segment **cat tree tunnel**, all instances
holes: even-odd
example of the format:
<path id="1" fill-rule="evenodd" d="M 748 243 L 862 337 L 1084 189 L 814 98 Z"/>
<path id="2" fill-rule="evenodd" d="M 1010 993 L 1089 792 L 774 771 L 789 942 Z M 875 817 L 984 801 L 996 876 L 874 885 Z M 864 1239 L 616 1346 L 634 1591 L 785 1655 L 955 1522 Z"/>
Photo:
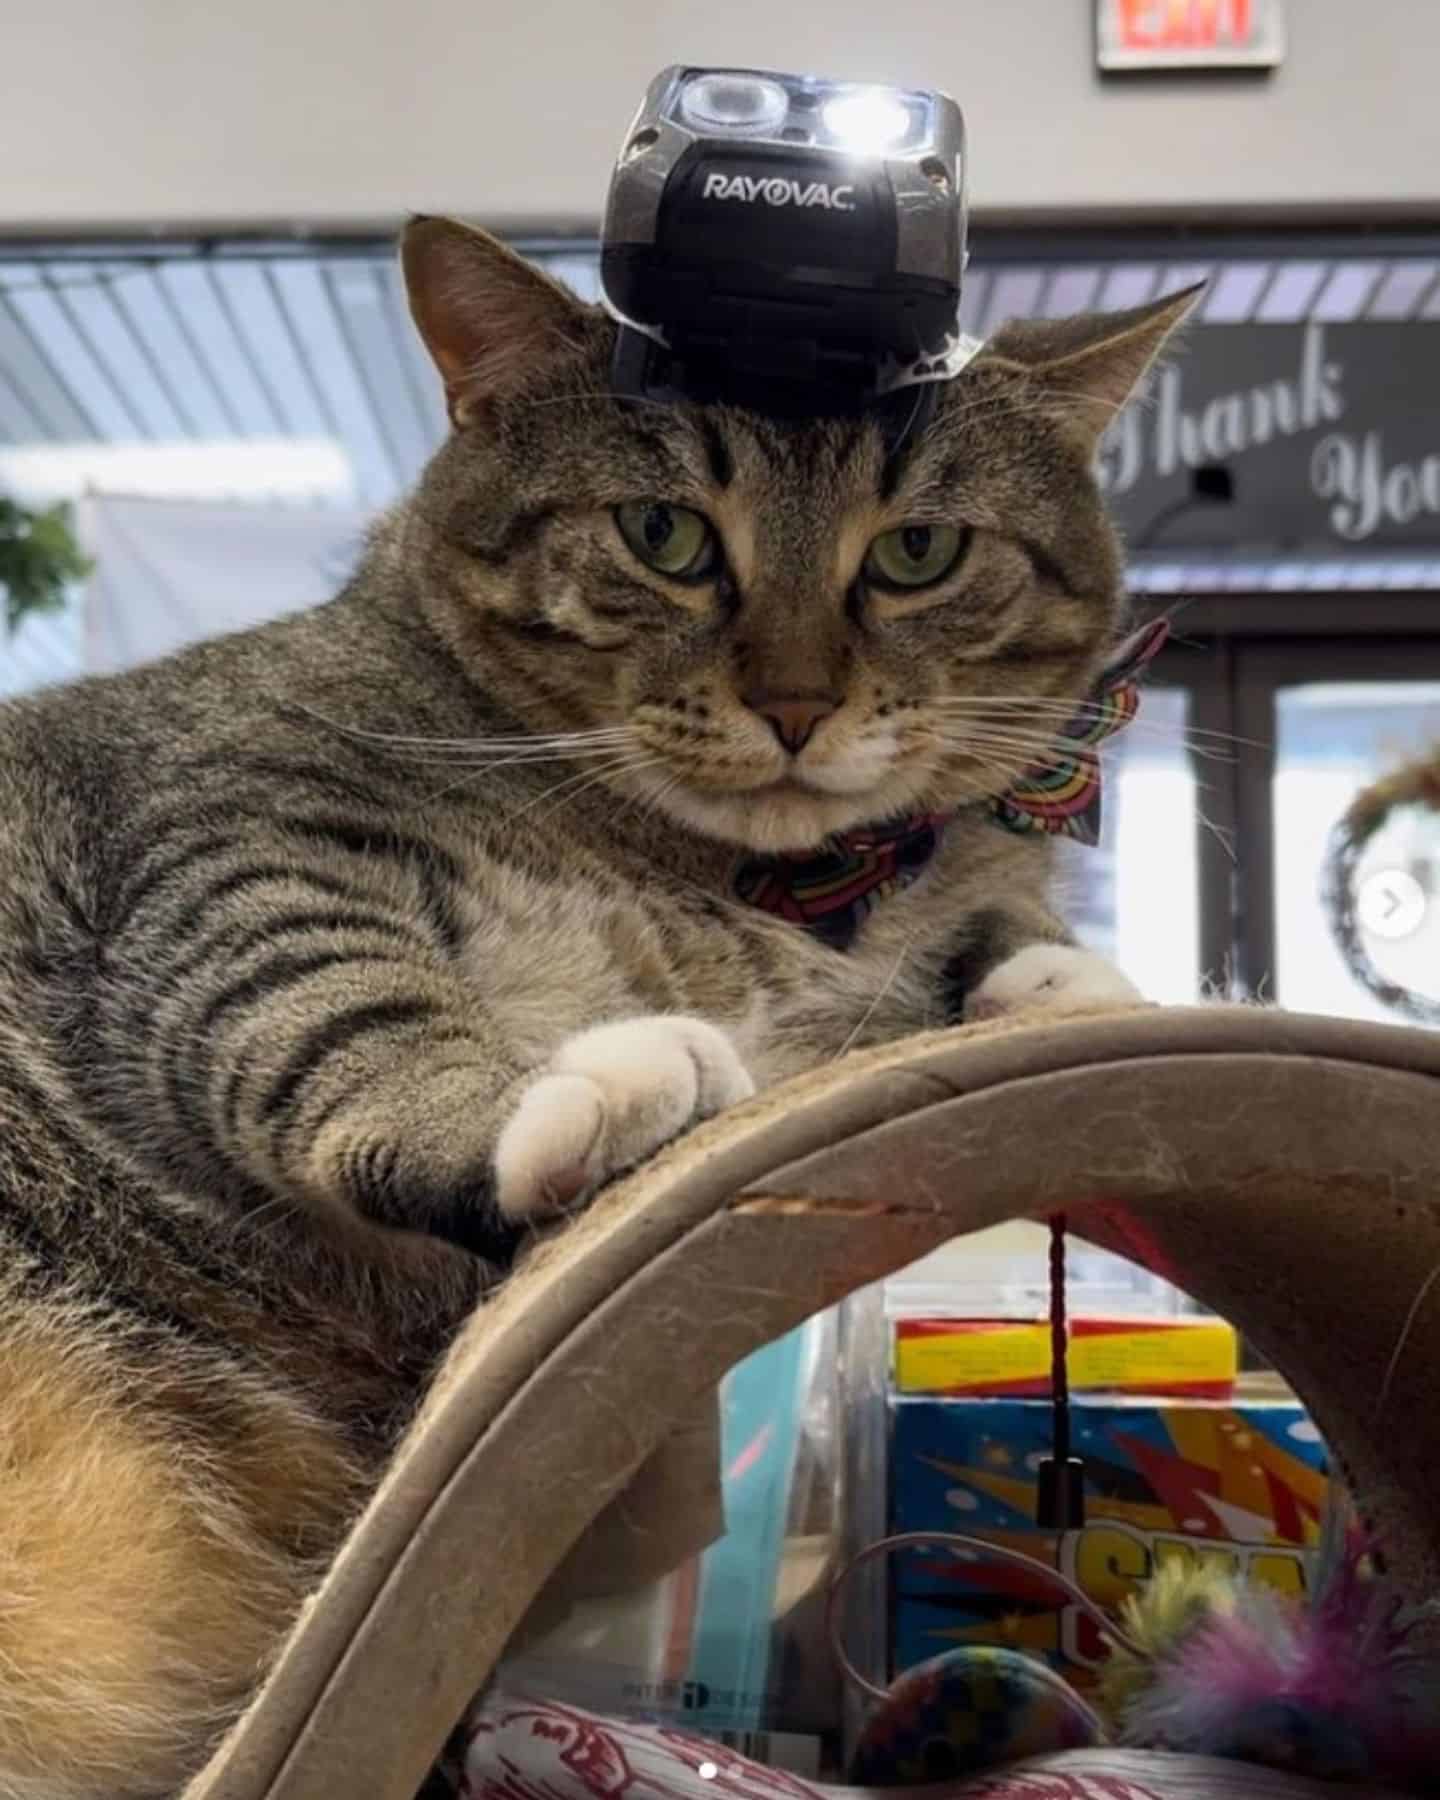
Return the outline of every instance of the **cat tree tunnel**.
<path id="1" fill-rule="evenodd" d="M 1306 1403 L 1375 1529 L 1391 1575 L 1412 1594 L 1440 1592 L 1440 1289 L 1421 1291 L 1440 1254 L 1440 1040 L 1419 1030 L 1220 1008 L 1160 1010 L 944 1032 L 849 1057 L 708 1123 L 603 1196 L 589 1214 L 537 1248 L 505 1290 L 471 1320 L 379 1491 L 297 1625 L 259 1698 L 188 1792 L 188 1800 L 412 1800 L 452 1728 L 535 1603 L 596 1590 L 637 1526 L 656 1557 L 709 1504 L 714 1458 L 699 1430 L 717 1381 L 742 1357 L 844 1296 L 954 1238 L 1006 1219 L 1064 1211 L 1084 1237 L 1155 1266 L 1235 1322 L 1284 1373 Z"/>

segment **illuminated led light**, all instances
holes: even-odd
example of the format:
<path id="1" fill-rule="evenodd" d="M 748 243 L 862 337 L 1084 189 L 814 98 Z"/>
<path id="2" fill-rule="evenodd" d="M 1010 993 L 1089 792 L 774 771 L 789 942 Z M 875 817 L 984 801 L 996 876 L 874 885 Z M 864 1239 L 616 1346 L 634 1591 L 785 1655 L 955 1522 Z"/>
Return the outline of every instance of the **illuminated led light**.
<path id="1" fill-rule="evenodd" d="M 847 147 L 863 153 L 874 153 L 894 146 L 909 134 L 911 122 L 909 110 L 892 96 L 876 91 L 864 91 L 844 95 L 828 102 L 822 110 L 822 119 L 828 132 Z"/>

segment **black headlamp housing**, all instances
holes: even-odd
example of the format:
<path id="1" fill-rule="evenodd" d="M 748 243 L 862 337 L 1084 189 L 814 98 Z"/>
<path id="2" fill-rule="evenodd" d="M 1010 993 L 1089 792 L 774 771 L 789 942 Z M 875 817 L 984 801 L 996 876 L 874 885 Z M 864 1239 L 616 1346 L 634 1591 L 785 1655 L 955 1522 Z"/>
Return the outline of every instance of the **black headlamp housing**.
<path id="1" fill-rule="evenodd" d="M 883 407 L 891 395 L 913 410 L 918 388 L 948 374 L 944 354 L 956 338 L 966 230 L 964 132 L 959 108 L 945 94 L 824 81 L 811 77 L 675 66 L 657 76 L 632 124 L 612 179 L 602 243 L 602 288 L 621 327 L 613 379 L 623 393 L 743 404 L 772 414 L 805 416 Z"/>

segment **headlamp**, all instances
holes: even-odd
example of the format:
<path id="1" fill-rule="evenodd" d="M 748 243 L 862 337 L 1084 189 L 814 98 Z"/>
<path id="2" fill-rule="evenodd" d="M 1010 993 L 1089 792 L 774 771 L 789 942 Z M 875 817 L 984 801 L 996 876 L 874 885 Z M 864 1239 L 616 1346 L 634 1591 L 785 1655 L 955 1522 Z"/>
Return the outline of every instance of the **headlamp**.
<path id="1" fill-rule="evenodd" d="M 958 106 L 945 94 L 750 70 L 672 66 L 654 79 L 625 139 L 610 185 L 600 267 L 605 302 L 621 325 L 613 377 L 620 392 L 656 398 L 726 401 L 785 417 L 885 410 L 888 397 L 906 393 L 905 416 L 913 417 L 921 391 L 952 374 L 962 354 L 957 325 L 966 235 L 964 126 Z"/>

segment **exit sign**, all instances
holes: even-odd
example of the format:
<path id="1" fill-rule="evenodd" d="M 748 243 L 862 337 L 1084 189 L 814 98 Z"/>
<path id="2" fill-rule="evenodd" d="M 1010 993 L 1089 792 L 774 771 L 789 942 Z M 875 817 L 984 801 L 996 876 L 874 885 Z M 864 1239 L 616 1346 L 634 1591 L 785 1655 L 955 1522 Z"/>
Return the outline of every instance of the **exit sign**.
<path id="1" fill-rule="evenodd" d="M 1098 63 L 1104 71 L 1264 68 L 1279 65 L 1284 46 L 1282 0 L 1096 0 Z"/>

